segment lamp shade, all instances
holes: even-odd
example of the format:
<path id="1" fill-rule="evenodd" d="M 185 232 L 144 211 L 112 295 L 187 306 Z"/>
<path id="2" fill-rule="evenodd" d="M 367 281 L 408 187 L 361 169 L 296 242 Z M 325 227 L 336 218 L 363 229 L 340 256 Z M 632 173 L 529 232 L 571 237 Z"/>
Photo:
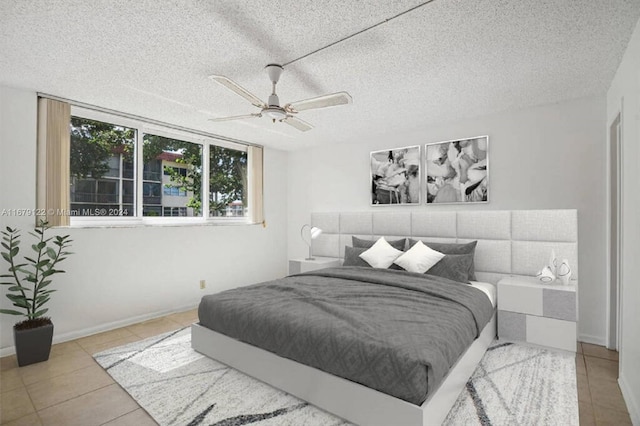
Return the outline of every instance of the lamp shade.
<path id="1" fill-rule="evenodd" d="M 311 227 L 310 231 L 310 235 L 312 239 L 314 239 L 318 237 L 323 231 L 319 228 L 314 226 L 315 227 Z"/>

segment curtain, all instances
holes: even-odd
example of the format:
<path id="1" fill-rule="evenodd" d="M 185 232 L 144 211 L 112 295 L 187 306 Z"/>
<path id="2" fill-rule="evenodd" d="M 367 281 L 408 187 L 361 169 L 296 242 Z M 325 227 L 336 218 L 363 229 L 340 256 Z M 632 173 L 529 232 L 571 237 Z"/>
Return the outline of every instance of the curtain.
<path id="1" fill-rule="evenodd" d="M 46 98 L 39 98 L 38 102 L 37 169 L 37 211 L 44 214 L 37 217 L 38 222 L 45 219 L 51 226 L 69 226 L 70 194 L 70 104 Z"/>
<path id="2" fill-rule="evenodd" d="M 248 146 L 248 161 L 250 168 L 249 177 L 249 209 L 251 216 L 251 221 L 254 223 L 259 223 L 265 226 L 263 200 L 263 148 L 255 146 Z"/>

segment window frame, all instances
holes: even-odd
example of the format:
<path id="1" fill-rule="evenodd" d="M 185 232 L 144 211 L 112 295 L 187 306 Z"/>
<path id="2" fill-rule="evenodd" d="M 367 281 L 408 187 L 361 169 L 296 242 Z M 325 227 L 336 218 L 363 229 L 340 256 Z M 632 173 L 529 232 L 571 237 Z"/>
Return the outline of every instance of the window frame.
<path id="1" fill-rule="evenodd" d="M 79 106 L 71 104 L 71 116 L 94 120 L 135 130 L 134 147 L 135 158 L 134 165 L 134 202 L 135 216 L 70 216 L 70 227 L 95 227 L 168 226 L 219 225 L 246 225 L 257 224 L 253 219 L 253 209 L 250 200 L 251 184 L 247 184 L 248 215 L 241 217 L 231 217 L 209 216 L 209 162 L 210 144 L 225 148 L 244 152 L 248 154 L 248 146 L 215 138 L 146 122 L 141 119 L 131 118 Z M 202 153 L 202 216 L 195 217 L 173 216 L 161 216 L 157 217 L 143 216 L 143 166 L 143 142 L 145 133 L 200 145 Z M 247 162 L 247 167 L 251 170 L 251 165 Z"/>

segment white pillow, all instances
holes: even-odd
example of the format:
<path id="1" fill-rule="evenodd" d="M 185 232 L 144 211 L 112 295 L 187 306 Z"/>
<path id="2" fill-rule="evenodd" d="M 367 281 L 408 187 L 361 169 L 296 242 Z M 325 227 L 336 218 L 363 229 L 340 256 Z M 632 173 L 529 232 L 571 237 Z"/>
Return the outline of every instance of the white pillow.
<path id="1" fill-rule="evenodd" d="M 359 255 L 360 259 L 361 258 L 374 268 L 380 268 L 385 269 L 389 268 L 398 257 L 403 254 L 403 252 L 394 248 L 382 237 L 380 237 L 373 246 Z"/>
<path id="2" fill-rule="evenodd" d="M 420 241 L 419 241 L 393 262 L 409 272 L 424 273 L 430 269 L 442 259 L 446 255 L 430 248 Z"/>

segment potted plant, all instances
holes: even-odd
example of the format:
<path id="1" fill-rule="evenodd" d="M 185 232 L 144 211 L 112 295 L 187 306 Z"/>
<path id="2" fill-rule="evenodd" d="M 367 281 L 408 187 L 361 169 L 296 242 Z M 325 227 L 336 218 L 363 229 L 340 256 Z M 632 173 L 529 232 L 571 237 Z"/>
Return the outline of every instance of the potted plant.
<path id="1" fill-rule="evenodd" d="M 20 231 L 8 227 L 2 232 L 2 257 L 9 265 L 9 274 L 0 275 L 1 280 L 0 284 L 9 286 L 6 296 L 17 309 L 0 309 L 0 313 L 27 317 L 14 325 L 14 340 L 18 365 L 22 366 L 44 361 L 49 358 L 53 334 L 53 324 L 50 318 L 43 316 L 49 309 L 43 306 L 49 301 L 51 293 L 57 291 L 49 288 L 52 281 L 53 275 L 66 272 L 55 268 L 57 264 L 61 262 L 71 253 L 66 250 L 72 241 L 68 235 L 45 238 L 45 234 L 49 227 L 47 221 L 41 221 L 33 233 L 29 233 L 39 241 L 31 247 L 35 254 L 31 257 L 24 256 L 24 263 L 19 263 L 18 256 L 20 249 Z"/>

